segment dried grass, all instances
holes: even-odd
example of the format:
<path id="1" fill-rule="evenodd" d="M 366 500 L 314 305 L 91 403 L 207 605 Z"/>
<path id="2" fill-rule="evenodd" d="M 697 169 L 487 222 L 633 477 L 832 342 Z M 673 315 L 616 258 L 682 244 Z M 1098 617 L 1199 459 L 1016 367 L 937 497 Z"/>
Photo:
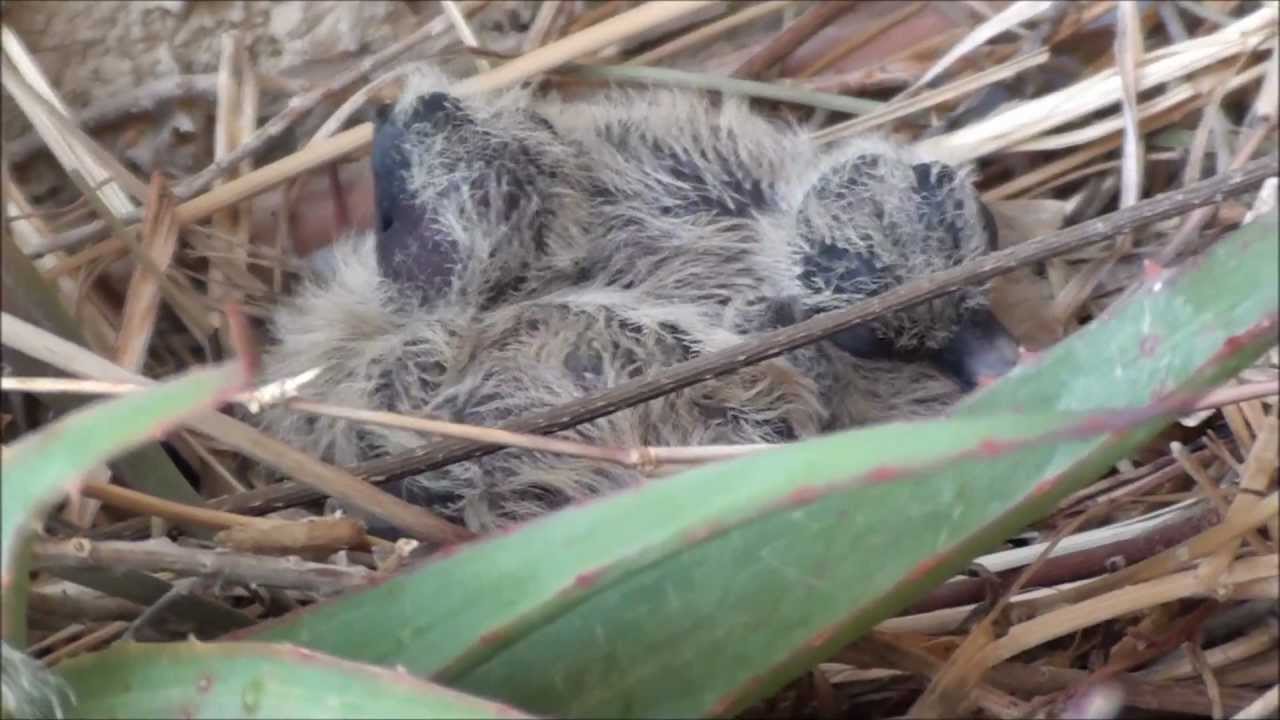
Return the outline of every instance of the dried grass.
<path id="1" fill-rule="evenodd" d="M 1007 246 L 1016 244 L 1276 152 L 1277 8 L 1273 3 L 1181 2 L 1142 7 L 1128 3 L 863 3 L 837 9 L 781 1 L 726 7 L 711 3 L 542 2 L 513 59 L 484 51 L 472 22 L 488 10 L 484 2 L 444 2 L 438 15 L 396 47 L 360 60 L 328 85 L 301 84 L 257 73 L 240 38 L 228 37 L 216 78 L 178 77 L 149 84 L 134 103 L 178 96 L 211 97 L 217 162 L 193 177 L 142 182 L 97 140 L 98 126 L 119 119 L 120 108 L 86 108 L 79 125 L 18 36 L 3 27 L 4 88 L 31 121 L 37 135 L 5 149 L 5 232 L 28 253 L 74 313 L 93 352 L 56 345 L 45 333 L 5 317 L 4 344 L 42 354 L 52 366 L 89 380 L 4 378 L 5 440 L 38 422 L 22 398 L 57 393 L 124 393 L 149 379 L 218 357 L 229 345 L 226 303 L 258 311 L 273 305 L 291 273 L 289 210 L 316 171 L 364 155 L 372 138 L 367 123 L 338 131 L 360 108 L 393 91 L 410 49 L 471 51 L 476 71 L 462 91 L 477 91 L 539 77 L 578 83 L 590 79 L 682 85 L 755 98 L 760 106 L 811 115 L 817 139 L 831 140 L 866 131 L 886 132 L 951 161 L 977 163 Z M 1216 717 L 1274 716 L 1280 663 L 1274 605 L 1280 590 L 1277 562 L 1277 352 L 1273 352 L 1117 472 L 1069 498 L 1026 535 L 1031 542 L 977 559 L 986 575 L 956 579 L 754 710 L 775 715 L 934 716 L 968 711 L 1005 718 L 1106 706 L 1118 686 L 1130 708 Z M 1275 182 L 1241 207 L 1226 202 L 1009 275 L 996 308 L 1029 345 L 1043 346 L 1095 316 L 1141 271 L 1141 258 L 1184 263 L 1234 224 L 1275 201 Z M 405 518 L 429 531 L 432 521 L 413 510 L 378 505 L 360 479 L 307 457 L 287 456 L 245 427 L 213 423 L 174 439 L 179 453 L 201 479 L 205 498 L 244 492 L 259 482 L 248 457 Z M 85 498 L 62 515 L 63 533 L 135 538 L 160 521 L 225 528 L 268 523 L 254 515 L 183 506 L 114 487 L 103 467 L 90 476 Z M 656 470 L 751 451 L 755 448 L 594 448 L 542 437 L 298 403 L 298 412 L 335 412 L 435 433 L 633 463 Z M 37 628 L 34 649 L 49 664 L 132 633 L 131 622 L 65 616 Z M 49 162 L 41 147 L 84 189 L 87 202 L 54 209 L 32 202 L 7 163 Z M 319 111 L 329 115 L 306 144 L 275 162 L 259 163 L 265 145 Z M 281 222 L 256 224 L 253 206 L 284 184 Z M 390 571 L 405 555 L 373 538 L 365 563 Z M 295 100 L 263 124 L 260 109 L 281 93 Z M 223 595 L 251 615 L 266 612 L 259 598 Z M 292 507 L 279 522 L 295 522 L 308 514 Z M 291 603 L 316 596 L 293 588 Z M 339 202 L 333 217 L 355 222 Z M 327 182 L 345 193 L 336 170 Z"/>

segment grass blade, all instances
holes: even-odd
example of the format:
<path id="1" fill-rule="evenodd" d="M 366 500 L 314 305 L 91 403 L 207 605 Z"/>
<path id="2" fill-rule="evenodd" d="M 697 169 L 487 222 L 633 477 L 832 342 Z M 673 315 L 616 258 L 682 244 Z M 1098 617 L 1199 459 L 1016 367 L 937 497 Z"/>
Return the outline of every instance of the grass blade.
<path id="1" fill-rule="evenodd" d="M 0 576 L 6 603 L 17 602 L 24 592 L 25 573 L 16 572 L 30 521 L 52 507 L 58 497 L 89 470 L 157 438 L 185 418 L 216 406 L 243 388 L 247 378 L 243 368 L 232 364 L 193 371 L 144 391 L 95 402 L 25 436 L 4 451 L 3 480 L 0 484 Z M 6 614 L 6 632 L 16 632 L 15 619 Z"/>

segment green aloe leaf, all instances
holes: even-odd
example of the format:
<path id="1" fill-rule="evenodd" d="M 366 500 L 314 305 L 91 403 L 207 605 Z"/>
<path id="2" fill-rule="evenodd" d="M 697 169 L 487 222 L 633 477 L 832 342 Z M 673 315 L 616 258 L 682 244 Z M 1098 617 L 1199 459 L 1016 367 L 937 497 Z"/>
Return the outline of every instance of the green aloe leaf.
<path id="1" fill-rule="evenodd" d="M 7 233 L 0 233 L 0 304 L 6 312 L 42 328 L 64 339 L 88 347 L 78 324 L 29 258 L 13 242 Z M 190 485 L 157 443 L 148 443 L 134 451 L 118 457 L 111 463 L 112 469 L 134 489 L 154 496 L 190 504 L 200 504 L 204 500 Z M 64 372 L 5 346 L 0 352 L 16 375 L 39 376 L 44 375 L 65 376 Z M 84 396 L 48 394 L 40 396 L 40 401 L 61 415 L 83 406 L 90 400 Z"/>
<path id="2" fill-rule="evenodd" d="M 4 451 L 0 497 L 0 573 L 5 603 L 22 604 L 25 596 L 25 574 L 19 570 L 31 521 L 51 508 L 58 498 L 89 470 L 156 439 L 187 417 L 217 406 L 243 387 L 247 379 L 244 368 L 230 364 L 193 371 L 148 389 L 93 403 L 25 436 Z M 16 617 L 5 614 L 6 639 L 15 639 L 20 632 Z"/>
<path id="3" fill-rule="evenodd" d="M 105 651 L 73 658 L 57 668 L 75 700 L 70 717 L 95 718 L 154 717 L 212 718 L 524 718 L 528 715 L 508 707 L 420 680 L 405 672 L 360 664 L 285 645 L 181 642 L 158 644 L 119 644 Z"/>
<path id="4" fill-rule="evenodd" d="M 258 627 L 244 635 L 259 640 L 286 640 L 362 661 L 398 664 L 458 687 L 544 713 L 566 716 L 694 716 L 731 714 L 770 692 L 894 612 L 910 604 L 977 555 L 1046 513 L 1062 496 L 1093 480 L 1173 418 L 1167 398 L 1204 392 L 1232 375 L 1274 343 L 1277 307 L 1277 228 L 1274 214 L 1243 229 L 1175 277 L 1155 272 L 1134 294 L 1041 358 L 967 401 L 950 419 L 855 430 L 680 474 L 549 516 L 509 534 L 465 546 L 411 573 Z"/>

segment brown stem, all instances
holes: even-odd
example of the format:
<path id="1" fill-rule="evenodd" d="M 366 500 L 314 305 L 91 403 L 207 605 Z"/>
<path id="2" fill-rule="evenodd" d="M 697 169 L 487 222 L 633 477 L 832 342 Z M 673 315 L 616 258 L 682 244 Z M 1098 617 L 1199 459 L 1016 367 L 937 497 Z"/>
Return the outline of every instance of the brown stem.
<path id="1" fill-rule="evenodd" d="M 819 3 L 811 8 L 770 41 L 759 51 L 748 59 L 732 73 L 733 77 L 744 79 L 753 79 L 760 76 L 789 55 L 810 38 L 840 16 L 852 9 L 856 3 L 844 1 Z"/>
<path id="2" fill-rule="evenodd" d="M 156 539 L 137 542 L 107 541 L 96 542 L 81 538 L 76 539 L 37 541 L 32 546 L 33 569 L 62 568 L 122 568 L 151 573 L 168 572 L 183 576 L 216 578 L 243 585 L 256 585 L 328 595 L 366 584 L 372 576 L 367 569 L 355 566 L 341 566 L 304 561 L 297 558 L 282 558 L 219 550 L 209 550 L 180 546 L 166 539 Z"/>

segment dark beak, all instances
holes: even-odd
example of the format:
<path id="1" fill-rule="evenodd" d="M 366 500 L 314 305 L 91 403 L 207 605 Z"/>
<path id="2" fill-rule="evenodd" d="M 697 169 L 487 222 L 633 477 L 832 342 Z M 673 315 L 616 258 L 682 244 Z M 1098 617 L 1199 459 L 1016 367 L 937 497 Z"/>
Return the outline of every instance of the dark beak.
<path id="1" fill-rule="evenodd" d="M 970 312 L 950 342 L 930 358 L 941 369 L 956 380 L 967 392 L 995 380 L 1010 371 L 1019 362 L 1020 350 L 1017 342 L 999 320 L 987 309 Z"/>

